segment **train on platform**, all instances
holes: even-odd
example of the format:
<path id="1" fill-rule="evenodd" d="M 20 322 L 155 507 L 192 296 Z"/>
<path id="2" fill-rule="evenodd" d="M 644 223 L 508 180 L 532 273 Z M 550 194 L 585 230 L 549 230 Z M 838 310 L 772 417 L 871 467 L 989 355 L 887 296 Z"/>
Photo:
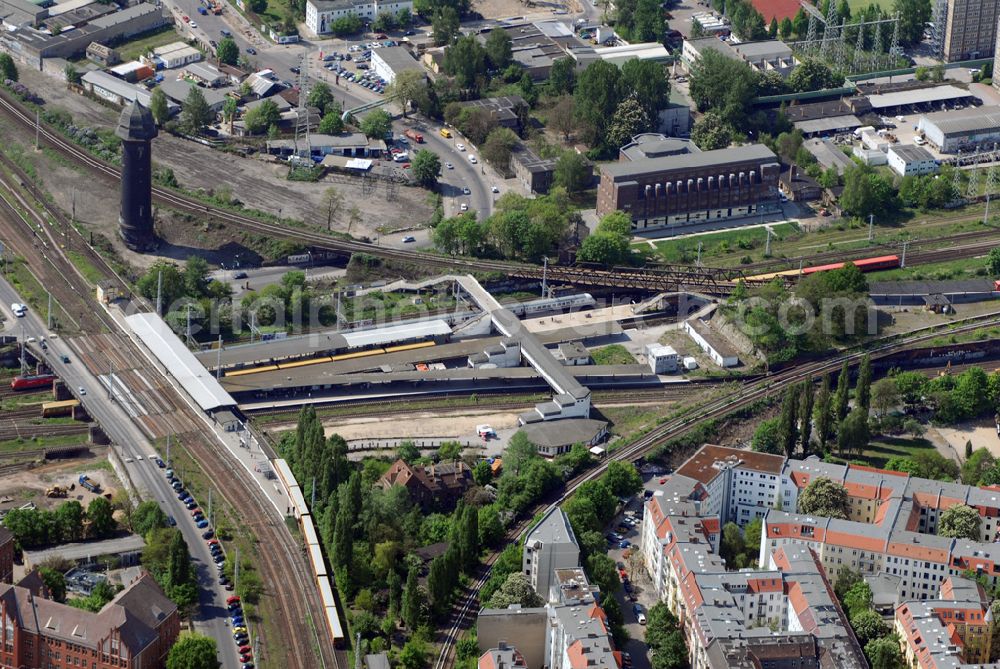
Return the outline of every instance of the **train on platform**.
<path id="1" fill-rule="evenodd" d="M 594 308 L 597 303 L 594 297 L 588 293 L 584 293 L 552 298 L 545 298 L 502 305 L 512 313 L 520 317 L 538 315 L 553 312 L 577 311 Z"/>
<path id="2" fill-rule="evenodd" d="M 847 263 L 851 263 L 858 267 L 862 272 L 881 271 L 900 267 L 900 258 L 896 255 L 890 255 L 815 266 L 804 267 L 800 270 L 796 269 L 769 273 L 745 277 L 749 281 L 767 281 L 780 276 L 794 277 L 839 269 L 843 268 Z"/>
<path id="3" fill-rule="evenodd" d="M 12 390 L 27 390 L 40 388 L 51 387 L 52 383 L 57 377 L 53 374 L 37 374 L 35 375 L 18 375 L 12 380 L 10 385 Z"/>
<path id="4" fill-rule="evenodd" d="M 392 353 L 429 348 L 437 344 L 433 341 L 426 341 L 410 344 L 375 348 L 329 356 L 323 356 L 301 360 L 297 360 L 235 370 L 225 372 L 224 377 L 236 377 L 266 372 L 291 369 L 318 364 L 363 358 Z"/>
<path id="5" fill-rule="evenodd" d="M 289 504 L 286 510 L 286 515 L 294 516 L 298 521 L 313 578 L 318 588 L 324 613 L 326 624 L 337 648 L 342 648 L 345 644 L 345 633 L 331 582 L 331 574 L 324 559 L 312 515 L 306 503 L 300 487 L 285 459 L 274 459 L 271 464 L 287 494 Z"/>

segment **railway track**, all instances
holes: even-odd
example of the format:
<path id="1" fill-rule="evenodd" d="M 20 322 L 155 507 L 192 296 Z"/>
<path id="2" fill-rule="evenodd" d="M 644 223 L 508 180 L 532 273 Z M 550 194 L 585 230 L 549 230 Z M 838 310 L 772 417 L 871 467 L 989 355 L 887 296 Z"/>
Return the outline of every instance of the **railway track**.
<path id="1" fill-rule="evenodd" d="M 88 429 L 87 425 L 67 424 L 38 424 L 11 422 L 5 420 L 0 423 L 0 441 L 5 441 L 17 439 L 31 439 L 37 437 L 49 437 L 73 435 L 85 435 Z"/>
<path id="2" fill-rule="evenodd" d="M 333 669 L 339 665 L 321 615 L 312 614 L 322 610 L 318 591 L 308 586 L 315 582 L 302 553 L 300 545 L 292 536 L 284 524 L 265 511 L 270 503 L 256 486 L 241 476 L 232 476 L 237 463 L 225 462 L 215 455 L 223 449 L 213 449 L 197 436 L 184 435 L 182 442 L 211 481 L 218 482 L 227 481 L 227 486 L 216 485 L 217 490 L 232 508 L 244 513 L 252 509 L 262 511 L 253 515 L 260 520 L 247 525 L 257 543 L 255 556 L 262 581 L 266 584 L 265 597 L 273 597 L 274 606 L 268 609 L 268 614 L 287 623 L 281 640 L 264 638 L 262 625 L 254 626 L 261 639 L 263 649 L 273 648 L 280 642 L 286 644 L 285 657 L 265 656 L 268 666 L 309 669 Z M 306 584 L 304 597 L 291 584 Z"/>
<path id="3" fill-rule="evenodd" d="M 784 390 L 787 386 L 807 379 L 814 380 L 825 373 L 837 373 L 845 361 L 852 365 L 857 363 L 867 352 L 874 360 L 941 335 L 939 329 L 951 327 L 938 325 L 913 331 L 905 336 L 897 335 L 869 348 L 848 352 L 823 361 L 812 362 L 775 373 L 747 384 L 735 391 L 712 400 L 681 417 L 663 423 L 633 442 L 614 451 L 596 467 L 570 480 L 556 499 L 537 508 L 507 533 L 507 543 L 519 540 L 530 526 L 533 517 L 558 505 L 567 499 L 584 483 L 595 479 L 602 475 L 611 461 L 633 461 L 661 444 L 683 436 L 704 421 L 721 418 Z M 495 551 L 486 562 L 486 568 L 467 591 L 465 598 L 453 609 L 452 622 L 432 669 L 444 669 L 452 664 L 456 642 L 477 611 L 478 593 L 489 577 L 492 566 L 500 553 Z M 1000 311 L 959 321 L 965 324 L 946 331 L 952 333 L 960 333 L 1000 323 Z"/>
<path id="4" fill-rule="evenodd" d="M 272 587 L 277 610 L 273 612 L 269 606 L 262 607 L 262 614 L 272 618 L 279 638 L 271 640 L 276 644 L 283 644 L 289 650 L 273 665 L 293 669 L 335 669 L 342 659 L 333 654 L 333 642 L 324 625 L 308 624 L 323 618 L 309 613 L 321 610 L 312 578 L 304 566 L 297 544 L 284 525 L 273 518 L 270 508 L 252 500 L 254 492 L 242 477 L 234 476 L 232 466 L 220 458 L 220 450 L 208 447 L 214 437 L 199 435 L 188 440 L 187 445 L 196 456 L 200 466 L 210 471 L 212 480 L 220 483 L 218 489 L 237 499 L 234 507 L 248 525 L 252 526 L 264 549 L 259 551 L 255 561 L 262 579 Z M 53 226 L 25 203 L 23 208 L 37 219 L 31 224 L 21 218 L 14 205 L 3 196 L 17 197 L 14 186 L 0 181 L 0 189 L 6 186 L 7 193 L 0 193 L 0 236 L 14 253 L 24 258 L 31 273 L 49 290 L 81 332 L 118 331 L 114 321 L 92 303 L 89 289 L 80 291 L 77 287 L 90 285 L 66 255 L 64 242 L 85 256 L 127 292 L 128 287 L 102 257 L 91 249 L 64 217 L 43 199 L 37 200 L 58 224 Z M 74 424 L 48 427 L 46 435 L 73 434 L 69 429 L 80 431 Z M 46 129 L 41 131 L 56 151 L 62 151 L 52 133 Z M 30 180 L 20 173 L 22 183 L 16 184 L 34 193 Z M 0 397 L 13 393 L 9 388 L 0 387 Z M 6 165 L 13 174 L 19 173 L 15 166 Z M 0 439 L 4 438 L 5 428 L 0 424 Z M 0 106 L 7 104 L 2 93 L 0 97 Z M 100 161 L 87 161 L 92 166 Z"/>

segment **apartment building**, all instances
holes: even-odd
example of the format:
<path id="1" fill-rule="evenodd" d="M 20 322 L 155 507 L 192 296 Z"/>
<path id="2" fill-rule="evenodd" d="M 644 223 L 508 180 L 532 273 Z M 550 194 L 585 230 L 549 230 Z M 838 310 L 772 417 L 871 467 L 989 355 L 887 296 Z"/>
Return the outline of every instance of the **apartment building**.
<path id="1" fill-rule="evenodd" d="M 544 598 L 548 597 L 553 581 L 555 570 L 579 566 L 579 547 L 568 518 L 561 508 L 555 507 L 549 511 L 528 535 L 525 540 L 523 552 L 523 570 L 537 593 Z"/>
<path id="2" fill-rule="evenodd" d="M 92 669 L 110 669 L 114 667 L 135 667 L 145 669 L 160 669 L 165 668 L 167 653 L 181 631 L 177 608 L 163 593 L 148 572 L 130 584 L 97 614 L 52 601 L 26 587 L 0 584 L 0 667 L 16 667 L 20 669 L 67 669 L 85 667 Z"/>
<path id="3" fill-rule="evenodd" d="M 842 569 L 851 568 L 870 575 L 883 574 L 899 578 L 899 591 L 902 599 L 923 600 L 932 599 L 946 580 L 971 570 L 995 585 L 1000 577 L 1000 545 L 994 543 L 1000 529 L 1000 487 L 983 488 L 910 477 L 904 474 L 855 465 L 827 464 L 812 457 L 801 461 L 788 461 L 782 470 L 780 489 L 781 509 L 771 509 L 765 518 L 759 564 L 767 564 L 770 553 L 780 547 L 807 546 L 816 552 L 829 578 L 835 580 Z M 849 511 L 847 520 L 816 517 L 796 513 L 798 494 L 817 477 L 828 478 L 844 486 L 849 495 Z M 979 512 L 981 519 L 980 538 L 976 541 L 936 536 L 938 521 L 943 511 L 958 504 L 968 505 Z"/>
<path id="4" fill-rule="evenodd" d="M 721 523 L 764 515 L 776 498 L 783 457 L 706 445 L 676 471 L 646 503 L 640 548 L 642 559 L 660 599 L 665 602 L 683 624 L 692 669 L 751 669 L 762 666 L 833 667 L 860 669 L 868 665 L 835 598 L 816 554 L 808 547 L 787 547 L 771 553 L 763 571 L 729 572 L 718 552 Z"/>
<path id="5" fill-rule="evenodd" d="M 306 24 L 309 30 L 318 35 L 330 34 L 331 26 L 337 19 L 353 14 L 364 20 L 371 21 L 375 20 L 379 15 L 387 13 L 394 16 L 404 8 L 411 12 L 413 11 L 413 0 L 307 0 L 306 5 Z"/>
<path id="6" fill-rule="evenodd" d="M 947 9 L 942 58 L 947 62 L 951 62 L 981 58 L 993 57 L 997 32 L 998 18 L 1000 18 L 1000 4 L 995 0 L 947 0 Z"/>
<path id="7" fill-rule="evenodd" d="M 576 567 L 554 570 L 545 608 L 523 609 L 516 605 L 506 609 L 482 609 L 477 620 L 477 636 L 481 653 L 479 669 L 500 669 L 498 662 L 506 666 L 513 661 L 529 669 L 622 669 L 621 653 L 614 647 L 606 614 L 599 604 L 599 589 L 589 583 L 583 568 Z"/>
<path id="8" fill-rule="evenodd" d="M 916 669 L 941 669 L 963 665 L 985 665 L 989 662 L 991 626 L 988 597 L 984 589 L 976 582 L 961 578 L 949 578 L 941 585 L 939 599 L 905 602 L 896 609 L 893 627 L 899 638 L 907 666 Z"/>

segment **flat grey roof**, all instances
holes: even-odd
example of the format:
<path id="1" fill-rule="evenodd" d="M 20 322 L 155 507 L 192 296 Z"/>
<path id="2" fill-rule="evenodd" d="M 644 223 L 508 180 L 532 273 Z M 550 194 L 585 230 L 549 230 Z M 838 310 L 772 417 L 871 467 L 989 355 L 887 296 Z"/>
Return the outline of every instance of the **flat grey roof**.
<path id="1" fill-rule="evenodd" d="M 53 557 L 59 557 L 70 560 L 81 560 L 106 555 L 117 554 L 142 550 L 145 546 L 144 539 L 140 535 L 131 534 L 124 537 L 97 541 L 64 544 L 43 550 L 33 551 L 25 551 L 26 559 L 32 564 L 37 564 Z"/>
<path id="2" fill-rule="evenodd" d="M 862 123 L 855 115 L 838 115 L 840 116 L 827 117 L 795 122 L 792 124 L 804 133 L 826 132 L 861 127 Z"/>
<path id="3" fill-rule="evenodd" d="M 964 280 L 920 281 L 913 280 L 903 281 L 875 281 L 870 284 L 869 295 L 922 295 L 939 294 L 943 295 L 973 293 L 990 293 L 997 292 L 992 281 L 983 279 L 984 280 Z"/>
<path id="4" fill-rule="evenodd" d="M 929 161 L 934 160 L 933 155 L 923 147 L 912 145 L 894 145 L 889 148 L 889 151 L 896 154 L 907 163 Z"/>
<path id="5" fill-rule="evenodd" d="M 731 164 L 737 162 L 758 160 L 763 161 L 776 161 L 777 157 L 769 148 L 761 144 L 753 144 L 697 153 L 692 153 L 601 165 L 601 172 L 615 178 L 626 178 L 657 171 L 697 168 Z"/>
<path id="6" fill-rule="evenodd" d="M 792 56 L 792 49 L 786 44 L 779 40 L 765 40 L 761 41 L 745 42 L 730 45 L 731 48 L 741 55 L 752 60 L 756 59 L 787 58 Z"/>
<path id="7" fill-rule="evenodd" d="M 108 91 L 125 99 L 130 102 L 137 100 L 144 106 L 149 106 L 151 97 L 150 92 L 143 88 L 122 80 L 102 70 L 93 70 L 84 74 L 82 78 L 84 82 Z"/>
<path id="8" fill-rule="evenodd" d="M 588 443 L 603 430 L 607 428 L 607 422 L 586 418 L 570 418 L 552 421 L 545 421 L 525 425 L 522 430 L 531 442 L 539 446 L 552 448 L 580 443 Z"/>
<path id="9" fill-rule="evenodd" d="M 225 367 L 265 362 L 290 358 L 307 357 L 314 354 L 344 350 L 347 345 L 343 337 L 335 333 L 316 333 L 304 336 L 224 347 L 221 353 L 221 365 Z M 206 366 L 215 367 L 220 358 L 219 352 L 213 349 L 196 353 L 195 357 Z"/>
<path id="10" fill-rule="evenodd" d="M 555 505 L 549 512 L 545 514 L 539 522 L 528 534 L 526 541 L 537 540 L 547 543 L 561 543 L 568 542 L 576 545 L 577 541 L 568 518 L 563 510 Z"/>
<path id="11" fill-rule="evenodd" d="M 725 340 L 703 321 L 699 318 L 695 318 L 690 321 L 694 330 L 722 357 L 738 357 L 738 352 Z"/>
<path id="12" fill-rule="evenodd" d="M 420 65 L 407 48 L 403 47 L 388 47 L 377 49 L 372 51 L 372 59 L 377 58 L 382 61 L 391 69 L 397 73 L 408 70 L 416 70 L 423 71 Z"/>
<path id="13" fill-rule="evenodd" d="M 1000 106 L 984 106 L 966 109 L 945 111 L 926 114 L 922 116 L 921 123 L 925 122 L 934 125 L 944 134 L 961 134 L 983 130 L 1000 129 Z"/>
<path id="14" fill-rule="evenodd" d="M 146 346 L 181 384 L 204 412 L 223 407 L 230 407 L 236 405 L 235 401 L 222 387 L 212 374 L 207 371 L 161 318 L 156 313 L 141 313 L 126 317 L 127 324 Z"/>
<path id="15" fill-rule="evenodd" d="M 878 109 L 924 103 L 931 103 L 959 99 L 972 96 L 972 93 L 953 85 L 945 85 L 943 86 L 929 87 L 889 93 L 868 95 L 868 99 L 873 109 Z"/>

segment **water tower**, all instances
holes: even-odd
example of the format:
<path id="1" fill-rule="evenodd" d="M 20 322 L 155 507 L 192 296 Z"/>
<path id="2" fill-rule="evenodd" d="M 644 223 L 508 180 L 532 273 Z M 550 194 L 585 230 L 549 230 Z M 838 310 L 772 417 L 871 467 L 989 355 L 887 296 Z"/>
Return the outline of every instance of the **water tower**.
<path id="1" fill-rule="evenodd" d="M 155 247 L 155 236 L 153 224 L 151 196 L 152 175 L 151 156 L 151 141 L 158 133 L 151 111 L 134 100 L 123 109 L 116 132 L 122 143 L 123 152 L 121 177 L 120 234 L 127 247 L 136 251 L 148 251 Z"/>

